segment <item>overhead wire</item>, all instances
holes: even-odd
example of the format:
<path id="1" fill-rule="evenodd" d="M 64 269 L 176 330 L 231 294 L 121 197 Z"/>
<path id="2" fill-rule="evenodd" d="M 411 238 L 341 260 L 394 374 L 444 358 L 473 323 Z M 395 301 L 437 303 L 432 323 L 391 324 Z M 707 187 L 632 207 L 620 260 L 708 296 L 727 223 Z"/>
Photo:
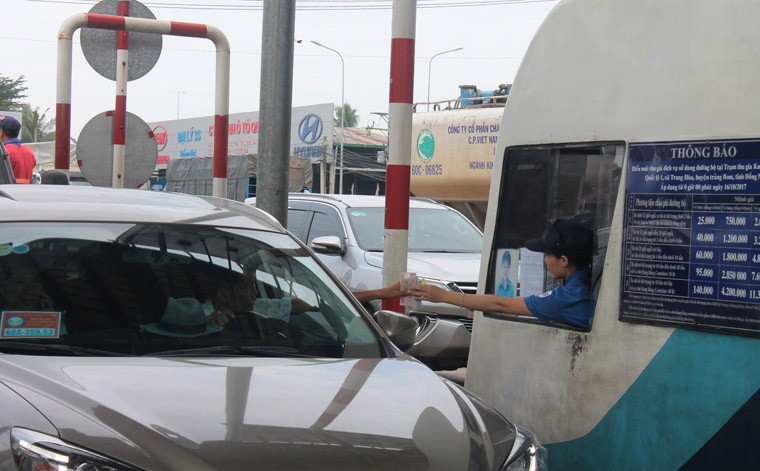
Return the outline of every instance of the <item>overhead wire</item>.
<path id="1" fill-rule="evenodd" d="M 296 4 L 296 10 L 305 11 L 351 11 L 388 10 L 392 9 L 392 0 L 381 1 L 377 0 L 362 1 L 356 0 L 333 0 L 329 1 L 321 0 L 298 0 Z M 224 3 L 211 3 L 206 0 L 202 3 L 193 3 L 185 1 L 179 2 L 158 2 L 148 1 L 142 2 L 145 6 L 160 9 L 202 10 L 231 11 L 258 11 L 263 10 L 263 0 L 239 0 L 240 3 L 229 3 L 229 0 L 224 0 Z M 469 1 L 453 0 L 418 0 L 417 9 L 457 8 L 508 5 L 513 4 L 555 2 L 559 0 L 473 0 Z M 24 0 L 28 2 L 79 5 L 94 5 L 99 2 L 95 0 Z"/>

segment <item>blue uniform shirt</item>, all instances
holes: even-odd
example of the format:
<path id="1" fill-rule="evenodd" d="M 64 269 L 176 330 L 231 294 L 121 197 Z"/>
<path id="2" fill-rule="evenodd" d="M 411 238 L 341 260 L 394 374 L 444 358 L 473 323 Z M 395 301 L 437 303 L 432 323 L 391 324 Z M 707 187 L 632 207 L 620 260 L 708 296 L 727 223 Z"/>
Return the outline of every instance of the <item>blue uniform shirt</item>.
<path id="1" fill-rule="evenodd" d="M 590 320 L 593 315 L 595 307 L 595 302 L 590 287 L 583 281 L 588 275 L 589 267 L 572 273 L 564 285 L 542 294 L 527 296 L 525 302 L 528 309 L 540 322 L 545 323 L 552 321 L 560 321 L 586 329 L 590 328 Z"/>

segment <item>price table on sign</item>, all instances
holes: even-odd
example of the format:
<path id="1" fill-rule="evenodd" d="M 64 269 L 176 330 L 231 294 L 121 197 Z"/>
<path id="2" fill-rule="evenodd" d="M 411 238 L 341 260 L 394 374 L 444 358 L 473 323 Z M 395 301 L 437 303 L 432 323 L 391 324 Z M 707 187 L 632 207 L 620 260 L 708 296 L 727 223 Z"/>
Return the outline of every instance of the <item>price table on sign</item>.
<path id="1" fill-rule="evenodd" d="M 621 267 L 621 319 L 633 322 L 663 324 L 701 329 L 726 331 L 760 336 L 760 140 L 726 140 L 631 144 L 629 148 L 628 177 L 626 182 L 623 255 Z"/>

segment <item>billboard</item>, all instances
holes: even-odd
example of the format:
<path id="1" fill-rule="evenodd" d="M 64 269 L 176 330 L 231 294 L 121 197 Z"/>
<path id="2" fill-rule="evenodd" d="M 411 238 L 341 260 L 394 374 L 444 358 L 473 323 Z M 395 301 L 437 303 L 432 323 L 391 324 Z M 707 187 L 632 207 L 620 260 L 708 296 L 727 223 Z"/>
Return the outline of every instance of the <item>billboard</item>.
<path id="1" fill-rule="evenodd" d="M 165 168 L 170 159 L 213 156 L 213 149 L 215 129 L 213 116 L 200 117 L 149 123 L 158 143 L 158 168 Z M 332 162 L 334 104 L 320 104 L 301 107 L 293 107 L 291 113 L 291 128 L 290 141 L 292 155 L 317 161 L 322 159 L 324 139 L 326 137 L 327 161 Z M 259 138 L 259 111 L 229 114 L 228 155 L 257 154 Z"/>

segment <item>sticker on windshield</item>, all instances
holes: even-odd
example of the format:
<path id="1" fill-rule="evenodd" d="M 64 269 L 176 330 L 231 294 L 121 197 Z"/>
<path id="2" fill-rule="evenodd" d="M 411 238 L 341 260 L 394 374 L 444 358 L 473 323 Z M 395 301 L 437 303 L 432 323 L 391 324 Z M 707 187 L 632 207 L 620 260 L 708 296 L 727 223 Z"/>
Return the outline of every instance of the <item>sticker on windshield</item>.
<path id="1" fill-rule="evenodd" d="M 60 334 L 60 329 L 61 311 L 3 311 L 0 320 L 0 338 L 8 339 L 15 338 L 58 338 Z"/>
<path id="2" fill-rule="evenodd" d="M 11 254 L 11 253 L 22 254 L 28 253 L 31 250 L 27 244 L 22 244 L 14 246 L 12 243 L 6 243 L 4 244 L 0 244 L 0 256 L 5 256 Z"/>
<path id="3" fill-rule="evenodd" d="M 366 211 L 363 211 L 357 210 L 355 211 L 351 211 L 351 216 L 365 216 L 367 215 Z"/>

